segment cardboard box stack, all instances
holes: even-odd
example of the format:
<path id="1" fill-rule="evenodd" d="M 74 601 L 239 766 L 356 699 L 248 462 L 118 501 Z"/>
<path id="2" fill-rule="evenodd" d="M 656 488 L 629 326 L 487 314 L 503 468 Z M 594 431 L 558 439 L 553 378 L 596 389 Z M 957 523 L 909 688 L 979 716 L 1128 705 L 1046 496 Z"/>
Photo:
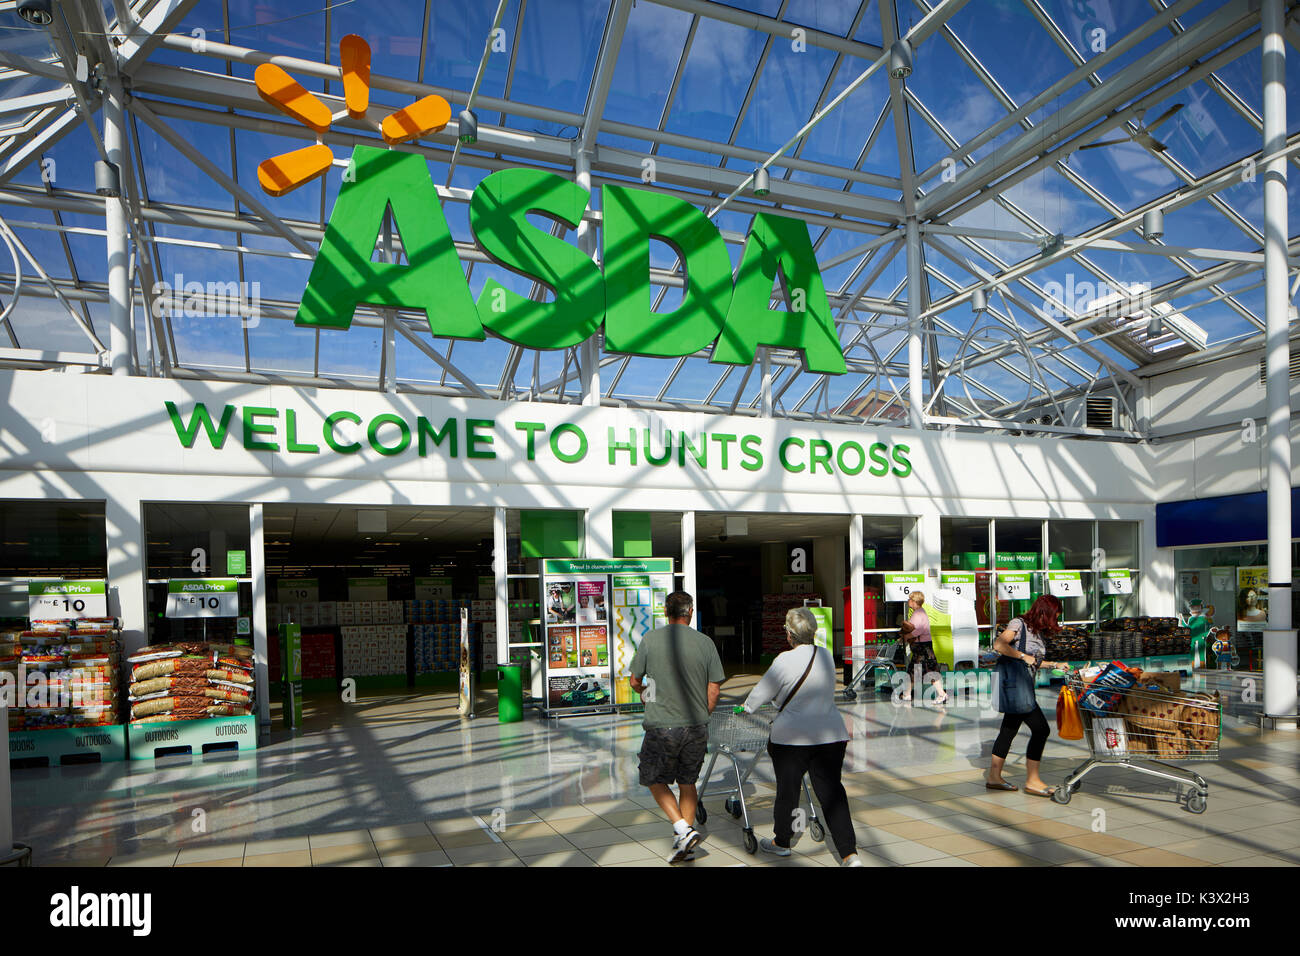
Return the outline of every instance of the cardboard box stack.
<path id="1" fill-rule="evenodd" d="M 122 634 L 113 619 L 89 619 L 70 622 L 33 622 L 30 630 L 0 635 L 0 671 L 8 671 L 4 679 L 13 692 L 12 707 L 8 708 L 8 722 L 10 730 L 35 730 L 59 727 L 88 727 L 119 724 L 119 676 Z"/>
<path id="2" fill-rule="evenodd" d="M 407 627 L 403 624 L 369 624 L 365 625 L 346 625 L 342 627 L 342 642 L 343 658 L 340 676 L 347 677 L 401 675 L 406 673 Z"/>

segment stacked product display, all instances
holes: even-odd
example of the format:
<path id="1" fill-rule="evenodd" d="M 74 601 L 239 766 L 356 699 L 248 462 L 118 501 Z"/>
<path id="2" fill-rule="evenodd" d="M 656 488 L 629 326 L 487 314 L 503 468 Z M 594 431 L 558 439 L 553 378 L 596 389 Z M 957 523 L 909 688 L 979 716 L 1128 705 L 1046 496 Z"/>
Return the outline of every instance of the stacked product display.
<path id="1" fill-rule="evenodd" d="M 128 657 L 131 668 L 130 700 L 132 723 L 150 723 L 213 717 L 246 716 L 252 713 L 254 688 L 252 648 L 242 646 L 196 642 L 146 646 Z"/>
<path id="2" fill-rule="evenodd" d="M 121 650 L 121 633 L 114 619 L 86 619 L 69 622 L 33 621 L 30 630 L 0 635 L 0 671 L 9 672 L 3 680 L 15 690 L 13 705 L 7 710 L 10 731 L 112 725 L 119 722 L 118 679 Z"/>
<path id="3" fill-rule="evenodd" d="M 340 676 L 349 677 L 405 675 L 407 667 L 407 626 L 402 624 L 342 626 L 342 670 Z"/>
<path id="4" fill-rule="evenodd" d="M 1053 661 L 1076 661 L 1090 659 L 1090 648 L 1089 644 L 1091 635 L 1087 627 L 1080 625 L 1067 625 L 1054 635 L 1046 640 L 1046 658 Z"/>
<path id="5" fill-rule="evenodd" d="M 1189 629 L 1180 626 L 1176 618 L 1135 617 L 1131 618 L 1119 618 L 1101 623 L 1097 634 L 1093 636 L 1090 656 L 1094 659 L 1107 658 L 1123 658 L 1177 654 L 1188 654 L 1191 650 L 1191 635 Z"/>
<path id="6" fill-rule="evenodd" d="M 442 624 L 416 624 L 412 626 L 414 645 L 414 665 L 416 675 L 455 670 L 460 666 L 460 623 Z M 479 625 L 470 623 L 471 659 L 476 659 Z"/>

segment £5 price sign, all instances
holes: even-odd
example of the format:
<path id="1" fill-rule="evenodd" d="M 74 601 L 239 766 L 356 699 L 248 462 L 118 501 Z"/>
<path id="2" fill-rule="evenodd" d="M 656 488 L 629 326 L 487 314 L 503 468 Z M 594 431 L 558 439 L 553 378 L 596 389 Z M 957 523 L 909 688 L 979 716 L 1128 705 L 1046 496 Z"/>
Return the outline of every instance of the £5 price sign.
<path id="1" fill-rule="evenodd" d="M 169 580 L 166 617 L 174 618 L 237 617 L 239 608 L 238 581 L 233 578 L 188 578 Z"/>

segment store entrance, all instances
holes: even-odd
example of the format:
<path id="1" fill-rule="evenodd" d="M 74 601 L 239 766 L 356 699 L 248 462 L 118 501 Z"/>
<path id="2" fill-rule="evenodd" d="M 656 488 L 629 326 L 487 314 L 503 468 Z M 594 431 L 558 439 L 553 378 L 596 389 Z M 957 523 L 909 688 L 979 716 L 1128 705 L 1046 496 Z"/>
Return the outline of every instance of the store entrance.
<path id="1" fill-rule="evenodd" d="M 734 513 L 696 513 L 696 552 L 697 604 L 700 629 L 713 638 L 729 671 L 760 672 L 766 658 L 787 649 L 783 626 L 788 608 L 819 603 L 831 610 L 836 646 L 843 646 L 842 590 L 847 582 L 847 517 L 840 515 L 740 514 Z"/>
<path id="2" fill-rule="evenodd" d="M 492 558 L 493 510 L 388 506 L 268 505 L 265 509 L 264 545 L 268 600 L 268 666 L 273 690 L 280 679 L 279 623 L 301 624 L 304 701 L 324 707 L 350 689 L 361 695 L 388 690 L 423 693 L 450 691 L 456 686 L 460 652 L 460 610 L 469 610 L 472 662 L 477 670 L 494 668 L 496 648 Z"/>

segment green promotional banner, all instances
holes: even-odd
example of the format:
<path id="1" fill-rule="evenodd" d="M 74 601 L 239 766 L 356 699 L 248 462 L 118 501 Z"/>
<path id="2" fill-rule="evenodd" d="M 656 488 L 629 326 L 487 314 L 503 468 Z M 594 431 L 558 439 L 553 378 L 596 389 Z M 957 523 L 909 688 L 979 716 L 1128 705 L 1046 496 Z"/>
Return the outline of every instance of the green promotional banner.
<path id="1" fill-rule="evenodd" d="M 669 558 L 640 558 L 638 559 L 544 559 L 543 575 L 560 574 L 673 573 L 673 560 Z"/>
<path id="2" fill-rule="evenodd" d="M 834 653 L 833 638 L 833 612 L 831 608 L 820 606 L 807 606 L 807 609 L 817 621 L 817 631 L 814 639 L 817 646 L 824 648 Z"/>
<path id="3" fill-rule="evenodd" d="M 302 663 L 301 626 L 297 624 L 283 624 L 279 626 L 281 645 L 281 678 L 283 694 L 282 700 L 284 723 L 293 730 L 302 726 Z"/>
<path id="4" fill-rule="evenodd" d="M 227 574 L 232 575 L 247 575 L 248 571 L 247 562 L 247 552 L 241 550 L 227 551 Z"/>
<path id="5" fill-rule="evenodd" d="M 28 616 L 30 620 L 72 620 L 82 618 L 107 618 L 107 589 L 105 580 L 66 580 L 62 581 L 32 582 L 28 584 Z"/>

